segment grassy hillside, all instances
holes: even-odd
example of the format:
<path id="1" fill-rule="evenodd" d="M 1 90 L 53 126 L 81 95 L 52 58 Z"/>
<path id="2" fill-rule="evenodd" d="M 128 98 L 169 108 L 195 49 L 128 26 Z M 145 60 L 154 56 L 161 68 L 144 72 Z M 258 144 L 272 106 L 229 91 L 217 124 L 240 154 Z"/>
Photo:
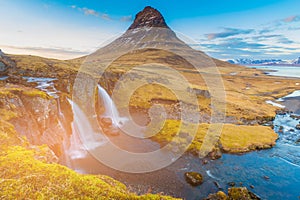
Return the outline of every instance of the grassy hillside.
<path id="1" fill-rule="evenodd" d="M 139 196 L 129 191 L 125 185 L 107 176 L 99 175 L 82 175 L 64 166 L 57 164 L 57 158 L 47 145 L 35 146 L 29 143 L 27 139 L 16 132 L 15 128 L 9 121 L 19 116 L 9 105 L 0 105 L 0 183 L 0 199 L 118 199 L 175 199 L 166 196 L 151 194 L 147 194 Z M 48 96 L 38 90 L 25 88 L 24 87 L 18 88 L 15 85 L 14 88 L 8 88 L 0 90 L 0 98 L 8 98 L 14 99 L 18 93 L 25 95 L 29 95 L 28 97 L 41 95 L 41 98 L 48 98 Z"/>

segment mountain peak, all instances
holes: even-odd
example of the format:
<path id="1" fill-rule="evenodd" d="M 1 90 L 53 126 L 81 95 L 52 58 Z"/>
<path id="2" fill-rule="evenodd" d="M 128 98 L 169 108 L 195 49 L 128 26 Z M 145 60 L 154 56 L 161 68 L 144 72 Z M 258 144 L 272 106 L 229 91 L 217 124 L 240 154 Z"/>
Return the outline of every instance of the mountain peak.
<path id="1" fill-rule="evenodd" d="M 133 29 L 145 27 L 156 27 L 165 28 L 169 28 L 166 23 L 163 16 L 162 15 L 159 11 L 154 8 L 150 7 L 152 6 L 147 6 L 135 16 L 135 19 L 133 23 L 129 28 L 128 30 Z"/>

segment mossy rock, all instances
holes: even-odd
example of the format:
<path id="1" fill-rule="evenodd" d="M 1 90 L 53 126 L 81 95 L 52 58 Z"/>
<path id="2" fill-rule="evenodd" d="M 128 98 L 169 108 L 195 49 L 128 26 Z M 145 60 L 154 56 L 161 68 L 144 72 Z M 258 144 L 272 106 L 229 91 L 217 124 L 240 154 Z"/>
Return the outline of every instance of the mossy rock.
<path id="1" fill-rule="evenodd" d="M 234 188 L 229 188 L 228 191 L 228 195 L 230 200 L 260 200 L 260 198 L 253 193 L 249 191 L 248 190 L 246 187 L 242 187 L 238 188 L 232 187 Z"/>
<path id="2" fill-rule="evenodd" d="M 206 198 L 203 200 L 228 200 L 228 197 L 224 192 L 220 191 L 214 194 L 211 194 Z"/>
<path id="3" fill-rule="evenodd" d="M 197 186 L 202 184 L 203 182 L 203 178 L 201 174 L 196 172 L 187 172 L 183 175 L 185 175 L 185 178 L 188 183 L 193 186 Z"/>
<path id="4" fill-rule="evenodd" d="M 233 187 L 228 189 L 228 195 L 221 191 L 217 192 L 218 193 L 211 194 L 206 198 L 203 200 L 260 200 L 260 197 L 259 197 L 250 191 L 245 187 Z"/>

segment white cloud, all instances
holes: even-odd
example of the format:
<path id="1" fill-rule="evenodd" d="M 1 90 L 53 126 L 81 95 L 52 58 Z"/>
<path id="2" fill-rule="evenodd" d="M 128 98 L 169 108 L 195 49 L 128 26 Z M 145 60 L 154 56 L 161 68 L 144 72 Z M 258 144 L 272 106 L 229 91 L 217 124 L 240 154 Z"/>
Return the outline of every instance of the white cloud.
<path id="1" fill-rule="evenodd" d="M 81 12 L 85 14 L 84 15 L 88 16 L 92 16 L 99 17 L 106 20 L 111 20 L 111 18 L 108 14 L 104 13 L 101 13 L 93 9 L 90 9 L 85 7 L 81 8 L 76 6 L 77 5 L 75 5 L 69 6 L 73 9 L 76 9 Z"/>
<path id="2" fill-rule="evenodd" d="M 4 53 L 13 54 L 33 55 L 45 57 L 49 58 L 62 59 L 70 59 L 87 55 L 92 52 L 74 50 L 69 48 L 53 48 L 33 47 L 23 47 L 15 46 L 1 45 L 0 43 L 0 48 Z"/>

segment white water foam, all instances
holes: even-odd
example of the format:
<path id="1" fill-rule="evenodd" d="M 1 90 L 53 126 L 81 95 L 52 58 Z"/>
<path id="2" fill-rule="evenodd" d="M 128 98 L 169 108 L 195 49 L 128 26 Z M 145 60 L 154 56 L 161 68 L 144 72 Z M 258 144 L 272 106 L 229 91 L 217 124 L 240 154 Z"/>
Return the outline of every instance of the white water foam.
<path id="1" fill-rule="evenodd" d="M 96 133 L 93 129 L 88 118 L 76 103 L 69 99 L 68 100 L 72 108 L 74 120 L 71 125 L 72 125 L 72 134 L 69 141 L 70 141 L 69 147 L 68 147 L 66 152 L 71 159 L 81 159 L 85 157 L 86 157 L 88 150 L 96 149 L 96 148 L 101 146 L 105 144 L 108 141 L 106 137 L 101 133 Z"/>
<path id="2" fill-rule="evenodd" d="M 219 179 L 213 175 L 211 174 L 210 170 L 207 170 L 206 172 L 208 176 L 216 180 L 221 180 Z"/>
<path id="3" fill-rule="evenodd" d="M 268 101 L 264 101 L 268 104 L 272 104 L 270 105 L 281 108 L 285 108 L 285 106 L 278 103 L 276 103 L 270 100 L 266 100 Z"/>
<path id="4" fill-rule="evenodd" d="M 105 108 L 105 112 L 103 115 L 103 117 L 107 117 L 111 118 L 114 125 L 118 127 L 121 127 L 128 119 L 124 117 L 121 117 L 114 102 L 113 102 L 111 98 L 104 88 L 102 88 L 99 84 L 98 87 L 98 91 L 99 99 L 102 99 L 103 105 Z"/>

